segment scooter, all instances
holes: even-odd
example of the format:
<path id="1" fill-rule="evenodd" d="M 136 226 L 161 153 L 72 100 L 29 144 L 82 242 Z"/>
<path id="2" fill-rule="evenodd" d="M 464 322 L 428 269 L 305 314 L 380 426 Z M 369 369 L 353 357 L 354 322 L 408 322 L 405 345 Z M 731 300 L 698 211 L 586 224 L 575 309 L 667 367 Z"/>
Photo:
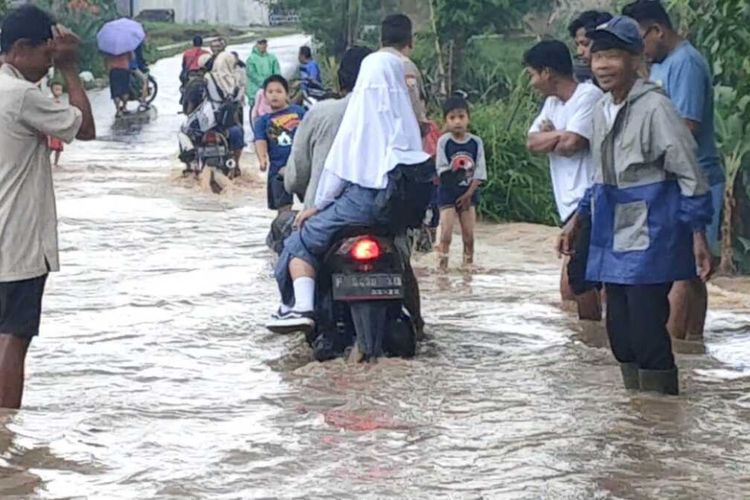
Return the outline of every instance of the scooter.
<path id="1" fill-rule="evenodd" d="M 349 352 L 354 361 L 371 361 L 383 356 L 411 358 L 416 354 L 417 334 L 415 326 L 405 307 L 405 268 L 402 256 L 395 247 L 394 237 L 385 230 L 377 228 L 350 228 L 340 234 L 323 260 L 317 280 L 316 301 L 316 328 L 306 336 L 317 360 L 324 361 L 344 356 Z"/>

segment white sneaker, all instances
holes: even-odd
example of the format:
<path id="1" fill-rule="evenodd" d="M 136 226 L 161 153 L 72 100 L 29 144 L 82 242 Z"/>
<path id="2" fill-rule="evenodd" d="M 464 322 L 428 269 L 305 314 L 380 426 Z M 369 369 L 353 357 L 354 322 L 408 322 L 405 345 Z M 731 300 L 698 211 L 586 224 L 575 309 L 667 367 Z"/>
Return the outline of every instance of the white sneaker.
<path id="1" fill-rule="evenodd" d="M 315 322 L 312 312 L 302 312 L 290 311 L 283 313 L 280 311 L 273 315 L 271 320 L 266 324 L 266 328 L 274 333 L 285 334 L 300 332 L 308 333 L 313 331 L 315 327 Z"/>

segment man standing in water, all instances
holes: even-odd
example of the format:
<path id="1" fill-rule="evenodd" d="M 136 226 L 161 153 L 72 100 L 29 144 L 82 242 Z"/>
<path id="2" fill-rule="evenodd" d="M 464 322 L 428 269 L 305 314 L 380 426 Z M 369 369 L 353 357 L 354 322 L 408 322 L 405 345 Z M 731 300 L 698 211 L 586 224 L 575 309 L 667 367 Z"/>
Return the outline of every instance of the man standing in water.
<path id="1" fill-rule="evenodd" d="M 644 41 L 645 56 L 652 63 L 650 79 L 662 88 L 668 94 L 696 140 L 698 161 L 708 178 L 713 200 L 714 215 L 706 233 L 710 247 L 715 255 L 719 253 L 719 240 L 721 213 L 725 188 L 725 178 L 715 140 L 713 80 L 708 63 L 689 41 L 682 38 L 674 29 L 670 18 L 662 4 L 655 0 L 633 2 L 624 9 L 624 14 L 636 20 L 640 25 L 640 31 Z M 676 282 L 670 295 L 671 313 L 668 327 L 672 336 L 677 339 L 692 340 L 702 340 L 708 303 L 707 287 L 700 279 Z"/>
<path id="2" fill-rule="evenodd" d="M 578 210 L 564 230 L 560 243 L 562 253 L 571 254 L 576 233 L 586 219 L 592 218 L 592 226 L 587 278 L 605 284 L 607 299 L 607 329 L 613 354 L 620 363 L 625 388 L 676 395 L 679 391 L 678 376 L 667 326 L 670 309 L 668 297 L 673 282 L 696 278 L 696 267 L 700 267 L 700 279 L 707 282 L 712 272 L 712 260 L 704 232 L 712 217 L 711 196 L 706 178 L 696 159 L 692 135 L 668 98 L 656 85 L 639 78 L 643 42 L 635 20 L 619 15 L 592 33 L 592 69 L 606 95 L 596 105 L 591 143 L 595 170 L 594 183 L 581 202 Z"/>
<path id="3" fill-rule="evenodd" d="M 528 137 L 528 148 L 532 153 L 547 154 L 549 158 L 553 189 L 560 218 L 564 225 L 572 216 L 586 191 L 590 187 L 593 170 L 590 144 L 593 122 L 592 116 L 594 107 L 603 94 L 600 89 L 591 83 L 577 83 L 574 78 L 571 56 L 566 45 L 558 41 L 543 41 L 530 49 L 524 56 L 524 63 L 531 77 L 531 82 L 535 89 L 546 98 L 543 109 L 531 126 Z M 591 225 L 584 219 L 575 244 L 576 252 L 564 263 L 561 281 L 561 292 L 564 299 L 572 294 L 576 301 L 580 319 L 599 321 L 601 317 L 601 303 L 597 284 L 585 279 Z"/>
<path id="4" fill-rule="evenodd" d="M 9 13 L 3 21 L 0 45 L 6 62 L 0 69 L 0 127 L 4 132 L 0 137 L 0 408 L 19 408 L 22 400 L 26 354 L 32 338 L 38 334 L 44 288 L 48 273 L 58 271 L 57 221 L 51 168 L 46 136 L 54 136 L 68 143 L 75 139 L 90 140 L 95 139 L 95 127 L 90 104 L 78 75 L 79 39 L 63 27 L 55 24 L 49 14 L 34 6 L 24 6 Z M 47 98 L 35 84 L 44 77 L 53 64 L 64 79 L 69 93 L 69 104 L 57 103 Z"/>
<path id="5" fill-rule="evenodd" d="M 428 121 L 423 100 L 424 92 L 424 87 L 421 73 L 416 65 L 410 58 L 413 46 L 413 26 L 409 17 L 403 14 L 395 14 L 386 17 L 383 21 L 381 27 L 381 39 L 382 51 L 391 53 L 399 57 L 403 62 L 410 99 L 421 130 L 424 137 L 428 128 Z"/>

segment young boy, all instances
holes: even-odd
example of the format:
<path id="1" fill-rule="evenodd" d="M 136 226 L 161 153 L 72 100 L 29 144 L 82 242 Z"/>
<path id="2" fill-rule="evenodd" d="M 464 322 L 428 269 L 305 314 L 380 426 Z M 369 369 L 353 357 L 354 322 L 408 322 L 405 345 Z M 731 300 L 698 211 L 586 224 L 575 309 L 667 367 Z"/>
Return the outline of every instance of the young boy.
<path id="1" fill-rule="evenodd" d="M 48 139 L 48 147 L 54 154 L 54 159 L 53 164 L 55 168 L 59 167 L 59 160 L 64 148 L 61 140 L 55 137 L 50 136 Z M 56 82 L 51 84 L 51 89 L 53 101 L 57 104 L 62 104 L 62 97 L 64 90 L 62 83 Z"/>
<path id="2" fill-rule="evenodd" d="M 267 186 L 268 208 L 272 210 L 276 210 L 280 213 L 291 209 L 293 204 L 293 196 L 284 189 L 284 172 L 291 152 L 294 136 L 305 111 L 302 107 L 288 104 L 289 84 L 285 78 L 279 75 L 273 75 L 264 82 L 264 95 L 272 111 L 268 114 L 259 118 L 255 126 L 255 143 L 261 171 L 268 171 L 268 182 Z"/>
<path id="3" fill-rule="evenodd" d="M 438 205 L 440 209 L 440 242 L 438 248 L 439 268 L 443 271 L 447 270 L 449 253 L 454 223 L 457 215 L 461 227 L 464 250 L 463 257 L 463 265 L 469 267 L 473 264 L 474 250 L 474 231 L 476 220 L 476 207 L 479 202 L 479 187 L 487 178 L 487 173 L 483 142 L 480 138 L 469 133 L 470 115 L 468 104 L 465 99 L 459 96 L 448 98 L 444 105 L 444 116 L 448 133 L 444 134 L 438 142 L 436 167 L 441 182 L 438 188 Z"/>
<path id="4" fill-rule="evenodd" d="M 604 283 L 607 297 L 607 329 L 613 354 L 620 364 L 625 388 L 676 395 L 679 391 L 678 376 L 667 326 L 670 309 L 668 297 L 674 281 L 696 278 L 696 266 L 704 283 L 712 273 L 712 260 L 705 233 L 712 216 L 711 196 L 707 179 L 696 158 L 694 139 L 667 96 L 655 85 L 640 78 L 638 74 L 644 46 L 637 24 L 630 18 L 618 16 L 588 34 L 592 40 L 592 71 L 606 94 L 594 107 L 592 147 L 595 181 L 581 201 L 578 210 L 564 230 L 560 244 L 562 253 L 570 253 L 575 235 L 584 219 L 591 219 L 591 240 L 586 279 Z"/>

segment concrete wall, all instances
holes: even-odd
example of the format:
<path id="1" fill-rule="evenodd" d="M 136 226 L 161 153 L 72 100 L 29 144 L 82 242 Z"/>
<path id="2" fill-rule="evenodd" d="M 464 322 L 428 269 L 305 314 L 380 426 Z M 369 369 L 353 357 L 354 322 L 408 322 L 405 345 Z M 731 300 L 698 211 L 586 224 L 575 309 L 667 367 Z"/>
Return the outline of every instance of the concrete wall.
<path id="1" fill-rule="evenodd" d="M 134 0 L 136 13 L 146 9 L 174 9 L 176 17 L 176 22 L 188 24 L 202 22 L 239 26 L 262 25 L 269 25 L 269 14 L 267 6 L 263 2 L 255 0 Z"/>

